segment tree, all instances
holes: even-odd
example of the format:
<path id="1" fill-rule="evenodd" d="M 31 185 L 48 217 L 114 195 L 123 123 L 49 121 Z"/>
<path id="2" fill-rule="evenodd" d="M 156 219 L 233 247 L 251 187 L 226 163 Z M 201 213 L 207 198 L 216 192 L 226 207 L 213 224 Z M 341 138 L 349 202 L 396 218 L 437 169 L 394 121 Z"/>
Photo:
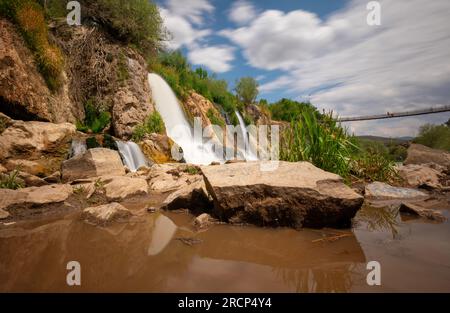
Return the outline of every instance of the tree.
<path id="1" fill-rule="evenodd" d="M 240 101 L 245 105 L 247 105 L 252 104 L 255 100 L 258 94 L 258 84 L 254 78 L 250 77 L 242 77 L 241 79 L 236 82 L 236 86 L 235 88 L 236 94 L 239 100 Z"/>
<path id="2" fill-rule="evenodd" d="M 450 127 L 450 117 L 449 120 L 444 124 L 448 127 Z"/>

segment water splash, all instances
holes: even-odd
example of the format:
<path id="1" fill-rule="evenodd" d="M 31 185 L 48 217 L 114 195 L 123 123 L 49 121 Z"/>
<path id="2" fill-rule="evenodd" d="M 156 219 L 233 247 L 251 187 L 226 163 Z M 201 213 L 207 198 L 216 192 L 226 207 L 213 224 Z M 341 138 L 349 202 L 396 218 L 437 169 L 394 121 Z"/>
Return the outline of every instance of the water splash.
<path id="1" fill-rule="evenodd" d="M 136 172 L 140 167 L 149 165 L 148 161 L 138 145 L 131 141 L 126 142 L 120 141 L 116 141 L 118 148 L 123 160 L 124 164 L 129 168 L 131 172 Z"/>

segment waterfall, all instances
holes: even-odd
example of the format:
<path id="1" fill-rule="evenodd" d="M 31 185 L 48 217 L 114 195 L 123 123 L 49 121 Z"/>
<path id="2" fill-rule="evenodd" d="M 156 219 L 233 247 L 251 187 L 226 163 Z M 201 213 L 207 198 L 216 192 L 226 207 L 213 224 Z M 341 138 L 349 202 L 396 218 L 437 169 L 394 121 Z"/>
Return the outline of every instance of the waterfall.
<path id="1" fill-rule="evenodd" d="M 87 151 L 87 147 L 85 141 L 80 139 L 76 139 L 76 138 L 72 140 L 70 152 L 69 157 L 70 158 L 77 157 L 75 156 L 81 155 Z"/>
<path id="2" fill-rule="evenodd" d="M 165 80 L 158 75 L 153 73 L 149 73 L 148 78 L 150 87 L 152 91 L 152 96 L 157 110 L 160 114 L 164 122 L 168 136 L 179 146 L 183 149 L 183 155 L 184 159 L 187 163 L 198 164 L 209 164 L 214 161 L 218 161 L 219 159 L 209 147 L 204 145 L 202 137 L 199 142 L 194 138 L 193 129 L 185 115 L 184 111 L 181 107 L 175 94 Z"/>
<path id="3" fill-rule="evenodd" d="M 126 142 L 120 141 L 116 141 L 118 148 L 123 160 L 124 164 L 129 168 L 131 172 L 135 172 L 142 166 L 148 166 L 148 162 L 146 158 L 137 144 L 131 141 Z"/>
<path id="4" fill-rule="evenodd" d="M 247 131 L 245 123 L 239 111 L 237 110 L 236 109 L 235 113 L 239 121 L 240 126 L 243 139 L 244 139 L 244 149 L 243 154 L 246 160 L 257 160 L 257 157 L 251 152 L 250 148 L 249 139 L 249 135 Z"/>

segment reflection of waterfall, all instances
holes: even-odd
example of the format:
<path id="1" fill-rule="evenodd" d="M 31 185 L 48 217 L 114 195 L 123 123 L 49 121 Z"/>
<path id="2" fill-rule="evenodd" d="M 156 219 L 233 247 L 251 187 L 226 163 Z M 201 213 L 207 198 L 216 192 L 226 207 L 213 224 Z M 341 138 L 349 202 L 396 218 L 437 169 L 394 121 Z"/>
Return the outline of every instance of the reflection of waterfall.
<path id="1" fill-rule="evenodd" d="M 136 172 L 141 166 L 147 166 L 148 162 L 146 158 L 137 144 L 131 141 L 125 142 L 120 141 L 116 141 L 119 151 L 122 157 L 124 163 L 132 172 Z"/>
<path id="2" fill-rule="evenodd" d="M 169 244 L 177 229 L 177 226 L 167 217 L 163 215 L 159 215 L 155 222 L 154 228 L 152 232 L 152 238 L 148 250 L 148 255 L 154 256 L 158 254 L 163 251 L 165 247 Z"/>
<path id="3" fill-rule="evenodd" d="M 167 133 L 167 135 L 183 149 L 183 157 L 187 163 L 202 164 L 208 164 L 219 159 L 214 153 L 209 146 L 205 146 L 203 143 L 202 135 L 200 134 L 199 138 L 194 138 L 194 132 L 183 111 L 175 95 L 170 87 L 159 75 L 152 73 L 148 75 L 149 82 L 152 92 L 152 96 L 158 111 L 163 118 Z"/>
<path id="4" fill-rule="evenodd" d="M 241 131 L 244 141 L 243 153 L 246 160 L 257 160 L 257 158 L 251 151 L 249 141 L 249 134 L 247 131 L 245 123 L 239 111 L 237 109 L 235 112 L 237 117 L 239 121 Z"/>
<path id="5" fill-rule="evenodd" d="M 69 157 L 72 158 L 82 154 L 86 152 L 87 151 L 87 147 L 85 141 L 80 139 L 73 139 L 71 145 L 70 153 Z"/>

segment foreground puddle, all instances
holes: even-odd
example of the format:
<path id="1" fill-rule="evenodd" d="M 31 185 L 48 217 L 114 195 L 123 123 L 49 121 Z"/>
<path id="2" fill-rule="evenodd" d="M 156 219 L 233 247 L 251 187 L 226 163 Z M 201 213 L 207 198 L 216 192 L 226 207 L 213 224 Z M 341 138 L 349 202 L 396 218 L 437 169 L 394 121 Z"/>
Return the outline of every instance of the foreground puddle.
<path id="1" fill-rule="evenodd" d="M 448 221 L 441 224 L 428 223 L 423 220 L 405 218 L 398 215 L 395 210 L 366 207 L 359 213 L 352 230 L 313 230 L 269 229 L 223 225 L 216 225 L 204 232 L 196 232 L 191 228 L 192 215 L 167 213 L 143 214 L 129 223 L 120 223 L 108 228 L 93 227 L 79 220 L 77 214 L 53 221 L 21 223 L 0 230 L 0 291 L 53 291 L 170 292 L 273 292 L 284 291 L 291 292 L 410 291 L 450 291 L 450 230 Z M 81 287 L 69 287 L 66 283 L 66 264 L 70 261 L 78 261 L 81 265 Z M 370 261 L 378 261 L 381 265 L 381 286 L 371 287 L 366 284 L 366 264 Z M 443 214 L 449 218 L 448 210 L 444 207 Z"/>

